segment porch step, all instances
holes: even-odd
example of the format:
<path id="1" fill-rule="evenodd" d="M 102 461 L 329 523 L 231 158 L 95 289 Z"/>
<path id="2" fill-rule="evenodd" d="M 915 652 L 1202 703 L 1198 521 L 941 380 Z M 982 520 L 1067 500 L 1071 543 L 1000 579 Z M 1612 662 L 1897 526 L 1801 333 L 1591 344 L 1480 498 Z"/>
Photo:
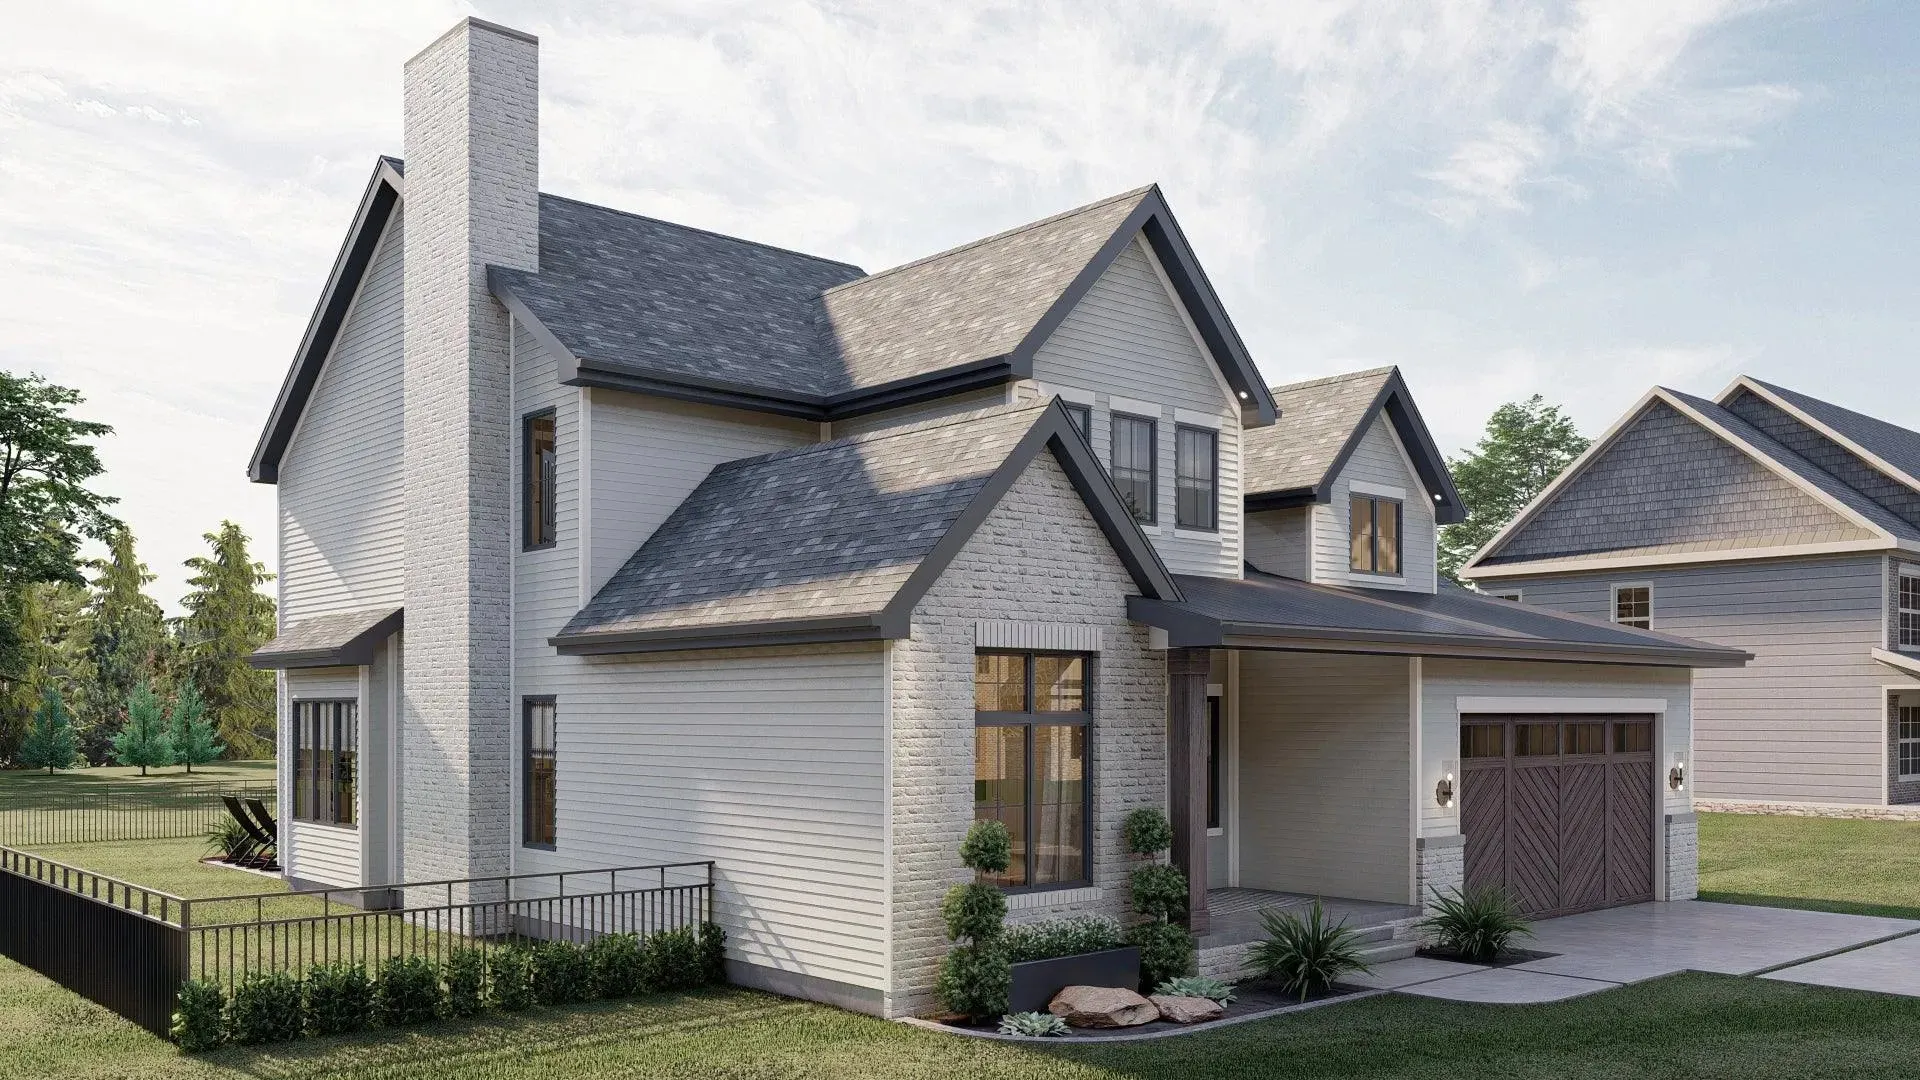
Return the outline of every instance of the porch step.
<path id="1" fill-rule="evenodd" d="M 1416 954 L 1419 944 L 1417 940 L 1403 938 L 1386 940 L 1368 944 L 1359 950 L 1360 958 L 1369 965 L 1374 966 L 1412 957 Z"/>

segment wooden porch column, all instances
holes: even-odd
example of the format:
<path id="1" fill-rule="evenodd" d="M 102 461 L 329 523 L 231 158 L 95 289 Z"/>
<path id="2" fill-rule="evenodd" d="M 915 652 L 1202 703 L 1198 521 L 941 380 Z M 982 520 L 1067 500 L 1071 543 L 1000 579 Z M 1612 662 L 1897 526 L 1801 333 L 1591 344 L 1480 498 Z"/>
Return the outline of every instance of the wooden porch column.
<path id="1" fill-rule="evenodd" d="M 1197 935 L 1208 930 L 1207 887 L 1207 681 L 1210 669 L 1209 651 L 1201 648 L 1174 648 L 1167 651 L 1169 694 L 1169 792 L 1173 833 L 1172 860 L 1189 879 L 1189 929 Z"/>

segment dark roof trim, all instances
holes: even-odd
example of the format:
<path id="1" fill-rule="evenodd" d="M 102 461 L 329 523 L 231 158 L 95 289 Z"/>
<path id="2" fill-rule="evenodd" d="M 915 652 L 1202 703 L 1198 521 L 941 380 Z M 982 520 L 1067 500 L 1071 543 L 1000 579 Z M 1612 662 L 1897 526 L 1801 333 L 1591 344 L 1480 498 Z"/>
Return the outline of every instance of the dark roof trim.
<path id="1" fill-rule="evenodd" d="M 404 609 L 396 609 L 349 640 L 333 648 L 278 652 L 269 652 L 270 645 L 248 656 L 249 666 L 266 670 L 359 666 L 371 664 L 376 650 L 380 643 L 404 629 Z"/>
<path id="2" fill-rule="evenodd" d="M 1129 618 L 1167 631 L 1169 647 L 1206 647 L 1442 657 L 1474 659 L 1501 659 L 1699 668 L 1743 666 L 1752 656 L 1739 650 L 1627 645 L 1604 645 L 1544 640 L 1494 640 L 1482 635 L 1439 634 L 1232 622 L 1217 619 L 1178 604 L 1136 596 L 1128 599 Z"/>
<path id="3" fill-rule="evenodd" d="M 396 158 L 380 157 L 295 355 L 249 465 L 248 476 L 253 483 L 277 483 L 279 465 L 349 310 L 402 191 L 401 164 Z"/>
<path id="4" fill-rule="evenodd" d="M 1373 419 L 1384 411 L 1393 425 L 1433 503 L 1437 525 L 1457 524 L 1467 517 L 1467 509 L 1453 482 L 1447 465 L 1418 410 L 1399 370 L 1395 367 L 1320 480 L 1314 487 L 1247 493 L 1243 503 L 1248 511 L 1272 510 L 1332 501 L 1333 483 L 1359 445 Z"/>
<path id="5" fill-rule="evenodd" d="M 869 641 L 907 637 L 911 626 L 889 623 L 884 615 L 843 618 L 781 620 L 744 623 L 735 626 L 656 630 L 631 633 L 576 635 L 549 639 L 561 655 L 603 655 Z"/>

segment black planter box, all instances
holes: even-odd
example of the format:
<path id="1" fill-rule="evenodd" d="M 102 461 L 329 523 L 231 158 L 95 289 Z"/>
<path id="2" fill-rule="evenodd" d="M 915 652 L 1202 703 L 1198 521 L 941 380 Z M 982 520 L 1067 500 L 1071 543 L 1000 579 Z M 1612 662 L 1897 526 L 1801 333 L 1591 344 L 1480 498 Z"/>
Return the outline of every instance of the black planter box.
<path id="1" fill-rule="evenodd" d="M 1012 981 L 1009 996 L 1009 1012 L 1045 1012 L 1053 997 L 1065 987 L 1079 985 L 1138 989 L 1140 978 L 1141 950 L 1135 946 L 1064 957 L 1011 964 Z"/>

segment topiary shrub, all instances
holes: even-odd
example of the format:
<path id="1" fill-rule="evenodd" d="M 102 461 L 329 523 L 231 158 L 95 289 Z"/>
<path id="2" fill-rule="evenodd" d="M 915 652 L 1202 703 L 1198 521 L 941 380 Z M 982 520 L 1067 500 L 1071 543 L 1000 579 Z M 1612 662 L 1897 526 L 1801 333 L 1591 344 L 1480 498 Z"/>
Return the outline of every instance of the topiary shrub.
<path id="1" fill-rule="evenodd" d="M 640 938 L 632 933 L 602 935 L 585 948 L 585 957 L 595 997 L 606 999 L 620 999 L 644 993 L 648 990 L 648 967 Z"/>
<path id="2" fill-rule="evenodd" d="M 489 1004 L 507 1011 L 522 1011 L 535 1004 L 533 981 L 534 964 L 531 950 L 521 945 L 512 945 L 494 952 L 487 960 L 488 985 L 486 998 Z"/>
<path id="3" fill-rule="evenodd" d="M 590 999 L 592 995 L 591 975 L 583 948 L 569 941 L 545 941 L 533 948 L 533 985 L 536 999 L 543 1005 L 562 1005 Z"/>
<path id="4" fill-rule="evenodd" d="M 650 935 L 645 941 L 648 974 L 654 990 L 682 990 L 695 988 L 706 984 L 708 963 L 699 932 L 692 928 L 679 928 Z"/>
<path id="5" fill-rule="evenodd" d="M 1126 851 L 1131 855 L 1147 857 L 1158 855 L 1172 846 L 1174 838 L 1172 827 L 1165 813 L 1158 807 L 1142 807 L 1131 812 L 1123 819 L 1122 834 Z"/>
<path id="6" fill-rule="evenodd" d="M 1165 981 L 1194 974 L 1196 951 L 1192 936 L 1185 927 L 1167 922 L 1147 922 L 1134 927 L 1130 934 L 1131 941 L 1141 949 L 1142 983 L 1147 986 L 1156 986 Z"/>
<path id="7" fill-rule="evenodd" d="M 1187 876 L 1175 867 L 1156 863 L 1136 867 L 1129 875 L 1130 902 L 1135 912 L 1144 917 L 1158 921 L 1184 920 L 1187 914 L 1189 895 Z"/>
<path id="8" fill-rule="evenodd" d="M 282 972 L 247 974 L 236 988 L 228 1009 L 228 1032 L 232 1041 L 245 1045 L 256 1045 L 290 1040 L 300 1036 L 303 1025 L 302 993 L 299 981 Z"/>
<path id="9" fill-rule="evenodd" d="M 1003 1015 L 1007 1010 L 1011 985 L 1011 967 L 998 941 L 989 939 L 953 947 L 943 961 L 936 988 L 938 997 L 949 1011 L 977 1020 Z"/>
<path id="10" fill-rule="evenodd" d="M 317 1036 L 349 1033 L 363 1030 L 372 1020 L 373 987 L 362 964 L 314 965 L 301 985 L 305 1034 Z"/>
<path id="11" fill-rule="evenodd" d="M 955 941 L 969 940 L 978 941 L 1000 937 L 1007 908 L 1004 894 L 997 887 L 977 882 L 952 887 L 943 899 L 941 911 L 949 938 Z"/>
<path id="12" fill-rule="evenodd" d="M 960 847 L 961 862 L 980 873 L 997 874 L 1004 872 L 1011 863 L 1011 836 L 1004 823 L 994 820 L 979 820 L 971 826 Z"/>
<path id="13" fill-rule="evenodd" d="M 442 1014 L 443 996 L 439 969 L 429 959 L 418 956 L 391 957 L 381 964 L 374 995 L 376 1016 L 381 1025 L 391 1027 L 408 1025 L 436 1019 Z"/>
<path id="14" fill-rule="evenodd" d="M 949 938 L 956 943 L 943 962 L 936 993 L 949 1010 L 978 1020 L 1004 1014 L 1011 983 L 1010 965 L 1000 941 L 1006 909 L 1005 894 L 992 885 L 977 880 L 951 888 L 943 899 L 941 910 Z M 974 822 L 960 847 L 961 860 L 979 875 L 1001 873 L 1008 867 L 1011 855 L 1011 838 L 1004 824 L 993 819 Z"/>
<path id="15" fill-rule="evenodd" d="M 1247 953 L 1247 966 L 1257 974 L 1277 981 L 1285 992 L 1297 992 L 1303 1002 L 1312 991 L 1325 989 L 1346 973 L 1371 970 L 1361 956 L 1360 932 L 1346 926 L 1344 921 L 1327 923 L 1321 904 L 1316 898 L 1306 920 L 1290 912 L 1269 909 L 1260 913 L 1269 937 L 1255 944 Z"/>
<path id="16" fill-rule="evenodd" d="M 172 1018 L 170 1034 L 183 1051 L 192 1053 L 212 1049 L 224 1043 L 227 1037 L 225 1014 L 227 1002 L 223 987 L 213 980 L 193 980 L 184 984 L 179 991 L 178 1006 Z"/>
<path id="17" fill-rule="evenodd" d="M 483 953 L 476 948 L 463 947 L 454 949 L 449 953 L 445 964 L 444 979 L 446 992 L 445 1009 L 448 1016 L 458 1018 L 470 1017 L 478 1013 L 485 1003 L 485 991 L 486 961 Z"/>
<path id="18" fill-rule="evenodd" d="M 721 985 L 726 982 L 725 955 L 726 933 L 719 925 L 705 921 L 698 930 L 706 985 Z"/>

